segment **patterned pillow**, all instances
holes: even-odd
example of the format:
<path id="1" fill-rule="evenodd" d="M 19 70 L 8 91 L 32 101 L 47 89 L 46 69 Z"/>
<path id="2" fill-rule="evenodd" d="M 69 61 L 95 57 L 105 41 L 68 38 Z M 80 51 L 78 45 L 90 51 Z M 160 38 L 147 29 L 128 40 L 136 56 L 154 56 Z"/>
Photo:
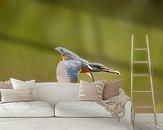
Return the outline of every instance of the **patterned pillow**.
<path id="1" fill-rule="evenodd" d="M 12 89 L 13 88 L 10 80 L 9 81 L 5 81 L 5 82 L 0 81 L 0 89 Z M 0 102 L 1 100 L 1 92 L 0 94 Z"/>
<path id="2" fill-rule="evenodd" d="M 114 81 L 107 81 L 103 91 L 103 100 L 106 100 L 112 97 L 119 95 L 119 91 L 121 80 L 116 80 Z"/>
<path id="3" fill-rule="evenodd" d="M 97 102 L 102 100 L 102 97 L 103 89 L 105 85 L 105 82 L 107 81 L 98 81 L 90 83 L 85 81 L 80 81 L 79 95 L 78 100 L 86 100 L 93 101 L 97 101 Z"/>
<path id="4" fill-rule="evenodd" d="M 2 97 L 1 101 L 2 103 L 11 102 L 20 102 L 29 101 L 33 101 L 34 99 L 32 96 L 32 94 L 33 88 L 29 88 L 25 89 L 1 89 L 1 93 Z"/>

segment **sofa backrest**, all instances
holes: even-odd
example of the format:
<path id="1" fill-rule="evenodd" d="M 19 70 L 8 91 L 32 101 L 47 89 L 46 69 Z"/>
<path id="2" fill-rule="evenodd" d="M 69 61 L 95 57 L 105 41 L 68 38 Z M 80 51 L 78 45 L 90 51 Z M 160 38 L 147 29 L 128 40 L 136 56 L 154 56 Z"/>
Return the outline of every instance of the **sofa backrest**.
<path id="1" fill-rule="evenodd" d="M 74 101 L 78 99 L 79 92 L 79 88 L 80 84 L 78 83 L 66 83 L 50 82 L 45 83 L 47 82 L 43 83 L 36 83 L 36 90 L 38 95 L 36 96 L 38 96 L 38 100 L 42 100 L 50 102 L 50 103 L 55 105 L 57 103 L 62 101 L 66 102 L 64 101 Z M 120 87 L 119 92 L 120 93 L 125 93 Z"/>
<path id="2" fill-rule="evenodd" d="M 79 83 L 64 83 L 52 82 L 50 82 L 45 83 L 36 83 L 36 88 L 38 96 L 38 100 L 44 100 L 49 102 L 55 105 L 57 103 L 63 101 L 73 101 L 78 99 L 79 87 Z"/>

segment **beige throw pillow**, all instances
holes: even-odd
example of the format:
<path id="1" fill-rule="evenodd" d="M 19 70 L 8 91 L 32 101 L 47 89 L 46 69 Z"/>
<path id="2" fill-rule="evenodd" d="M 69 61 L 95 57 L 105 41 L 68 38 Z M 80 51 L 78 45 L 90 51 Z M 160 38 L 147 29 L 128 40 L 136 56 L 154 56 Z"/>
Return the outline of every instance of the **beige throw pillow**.
<path id="1" fill-rule="evenodd" d="M 5 81 L 5 82 L 0 81 L 0 89 L 12 89 L 13 88 L 10 80 L 9 81 Z M 1 91 L 0 93 L 0 102 L 1 100 Z"/>
<path id="2" fill-rule="evenodd" d="M 32 93 L 35 100 L 37 100 L 37 93 L 35 80 L 25 81 L 19 80 L 12 78 L 10 78 L 11 83 L 13 87 L 13 89 L 22 89 L 29 88 L 33 88 L 33 92 Z"/>
<path id="3" fill-rule="evenodd" d="M 34 99 L 32 96 L 32 94 L 33 88 L 30 88 L 26 89 L 1 89 L 1 93 L 2 97 L 1 101 L 2 103 L 9 102 L 18 102 L 29 101 L 33 101 Z"/>
<path id="4" fill-rule="evenodd" d="M 106 100 L 110 98 L 118 95 L 119 93 L 119 91 L 121 80 L 117 80 L 113 81 L 107 81 L 103 91 L 103 100 Z"/>
<path id="5" fill-rule="evenodd" d="M 79 95 L 78 100 L 82 100 L 97 101 L 101 101 L 102 99 L 103 87 L 104 89 L 105 83 L 107 81 L 98 81 L 90 83 L 85 81 L 80 81 Z"/>

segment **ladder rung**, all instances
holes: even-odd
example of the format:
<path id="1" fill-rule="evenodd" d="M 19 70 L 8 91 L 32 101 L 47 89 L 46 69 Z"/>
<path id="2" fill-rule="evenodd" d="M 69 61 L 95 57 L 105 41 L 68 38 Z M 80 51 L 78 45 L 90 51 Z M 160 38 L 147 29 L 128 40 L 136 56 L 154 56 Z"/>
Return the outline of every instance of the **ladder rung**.
<path id="1" fill-rule="evenodd" d="M 147 48 L 134 48 L 134 50 L 147 50 Z"/>
<path id="2" fill-rule="evenodd" d="M 149 109 L 154 107 L 152 106 L 135 106 L 135 108 L 148 108 Z"/>
<path id="3" fill-rule="evenodd" d="M 135 61 L 132 63 L 137 64 L 145 64 L 150 62 L 147 61 Z"/>
<path id="4" fill-rule="evenodd" d="M 132 91 L 137 93 L 141 92 L 140 93 L 152 92 L 153 91 Z"/>
<path id="5" fill-rule="evenodd" d="M 142 73 L 140 74 L 133 74 L 133 76 L 149 76 L 149 74 Z"/>

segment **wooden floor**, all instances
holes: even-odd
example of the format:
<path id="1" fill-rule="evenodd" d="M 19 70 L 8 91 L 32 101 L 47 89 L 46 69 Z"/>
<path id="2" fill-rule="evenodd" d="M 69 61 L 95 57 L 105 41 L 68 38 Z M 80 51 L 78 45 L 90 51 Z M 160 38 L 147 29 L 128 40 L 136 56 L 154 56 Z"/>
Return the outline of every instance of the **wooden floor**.
<path id="1" fill-rule="evenodd" d="M 155 123 L 151 122 L 136 122 L 135 125 L 134 130 L 163 130 L 163 121 L 162 123 L 158 123 L 156 126 Z"/>

